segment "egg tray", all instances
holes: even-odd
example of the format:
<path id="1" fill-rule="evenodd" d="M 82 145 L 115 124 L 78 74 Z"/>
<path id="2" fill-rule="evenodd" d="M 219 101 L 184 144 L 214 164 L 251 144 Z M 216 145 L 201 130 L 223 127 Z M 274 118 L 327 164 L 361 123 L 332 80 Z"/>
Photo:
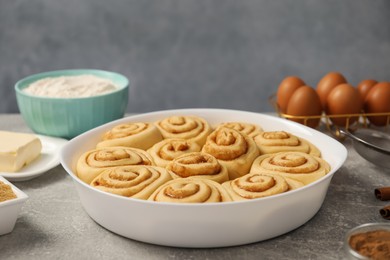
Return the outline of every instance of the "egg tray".
<path id="1" fill-rule="evenodd" d="M 352 132 L 360 128 L 369 128 L 384 129 L 388 129 L 390 124 L 390 112 L 374 113 L 363 113 L 365 112 L 354 114 L 347 114 L 329 115 L 323 112 L 321 115 L 307 116 L 296 116 L 284 113 L 282 113 L 279 107 L 276 102 L 276 93 L 269 97 L 269 101 L 274 108 L 278 115 L 282 118 L 293 120 L 303 120 L 303 124 L 307 126 L 308 120 L 316 119 L 320 119 L 320 123 L 317 129 L 322 130 L 324 128 L 334 136 L 338 138 L 343 138 L 339 131 L 340 127 L 341 128 L 347 129 Z M 386 124 L 380 127 L 370 124 L 368 117 L 378 117 L 381 116 L 387 116 Z M 339 126 L 332 123 L 331 118 L 346 118 L 346 122 L 344 126 Z M 350 122 L 352 118 L 355 122 Z M 356 117 L 360 118 L 355 121 Z"/>

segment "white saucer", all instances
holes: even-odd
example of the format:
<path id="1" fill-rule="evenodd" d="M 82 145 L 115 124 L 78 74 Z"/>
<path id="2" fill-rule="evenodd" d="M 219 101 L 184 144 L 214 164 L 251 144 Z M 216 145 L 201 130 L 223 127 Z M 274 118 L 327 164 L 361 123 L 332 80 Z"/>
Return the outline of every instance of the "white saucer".
<path id="1" fill-rule="evenodd" d="M 2 176 L 9 181 L 24 181 L 32 179 L 39 176 L 43 174 L 49 170 L 55 167 L 60 164 L 59 155 L 60 150 L 69 140 L 53 137 L 40 135 L 36 135 L 41 141 L 42 145 L 42 149 L 40 157 L 28 165 L 17 172 L 0 172 L 0 176 Z"/>

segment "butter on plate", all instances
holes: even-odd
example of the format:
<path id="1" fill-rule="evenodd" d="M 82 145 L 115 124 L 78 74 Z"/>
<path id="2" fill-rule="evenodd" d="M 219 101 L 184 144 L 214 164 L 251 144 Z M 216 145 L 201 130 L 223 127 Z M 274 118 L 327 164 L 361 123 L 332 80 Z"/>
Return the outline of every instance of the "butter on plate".
<path id="1" fill-rule="evenodd" d="M 42 145 L 40 139 L 36 136 L 32 134 L 10 132 L 4 131 L 0 131 L 0 171 L 7 172 L 16 172 L 37 158 L 40 154 L 42 149 Z"/>

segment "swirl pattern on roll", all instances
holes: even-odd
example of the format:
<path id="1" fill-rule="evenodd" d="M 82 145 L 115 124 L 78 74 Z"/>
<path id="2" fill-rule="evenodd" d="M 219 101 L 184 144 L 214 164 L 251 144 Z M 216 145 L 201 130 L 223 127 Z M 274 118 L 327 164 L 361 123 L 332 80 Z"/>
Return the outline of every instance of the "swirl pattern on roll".
<path id="1" fill-rule="evenodd" d="M 154 165 L 153 161 L 149 154 L 145 151 L 136 148 L 122 147 L 102 147 L 104 148 L 99 148 L 88 151 L 81 155 L 78 160 L 76 168 L 78 177 L 83 181 L 90 184 L 92 180 L 98 176 L 105 169 L 119 166 L 134 165 Z"/>
<path id="2" fill-rule="evenodd" d="M 202 149 L 200 145 L 193 141 L 182 139 L 166 139 L 159 142 L 154 145 L 149 149 L 147 151 L 153 159 L 156 165 L 162 167 L 167 167 L 168 163 L 172 161 L 176 158 L 184 154 L 194 152 L 198 152 Z"/>
<path id="3" fill-rule="evenodd" d="M 190 177 L 195 178 L 200 178 L 212 180 L 217 182 L 222 183 L 229 180 L 228 170 L 225 166 L 221 165 L 215 157 L 209 154 L 200 152 L 191 153 L 185 154 L 175 159 L 168 164 L 166 168 L 170 171 L 173 178 L 186 178 Z"/>
<path id="4" fill-rule="evenodd" d="M 227 123 L 222 123 L 217 126 L 217 128 L 220 127 L 225 127 L 236 130 L 251 137 L 253 137 L 263 132 L 263 129 L 259 126 L 254 124 L 242 122 L 225 122 Z"/>
<path id="5" fill-rule="evenodd" d="M 284 177 L 276 175 L 265 175 L 257 173 L 251 173 L 243 176 L 234 180 L 223 183 L 222 186 L 228 191 L 231 196 L 233 200 L 237 201 L 242 200 L 247 200 L 259 198 L 266 197 L 278 194 L 283 193 L 289 190 L 289 186 Z"/>
<path id="6" fill-rule="evenodd" d="M 97 148 L 106 147 L 121 146 L 132 147 L 141 149 L 145 150 L 151 147 L 156 143 L 162 140 L 163 138 L 160 132 L 154 124 L 138 122 L 133 123 L 127 123 L 118 125 L 114 127 L 103 135 L 102 140 L 97 144 Z"/>
<path id="7" fill-rule="evenodd" d="M 290 178 L 285 178 L 286 181 L 289 187 L 288 191 L 289 190 L 294 190 L 302 187 L 306 185 L 301 182 Z"/>
<path id="8" fill-rule="evenodd" d="M 172 179 L 171 175 L 163 167 L 149 166 L 120 166 L 105 170 L 91 182 L 91 186 L 103 191 L 123 196 L 146 200 L 155 190 L 163 184 Z"/>
<path id="9" fill-rule="evenodd" d="M 227 167 L 229 174 L 229 179 L 234 179 L 242 176 L 248 173 L 252 163 L 259 154 L 257 146 L 252 138 L 236 130 L 224 127 L 219 127 L 208 136 L 206 143 L 202 148 L 202 152 L 210 154 L 217 158 L 221 164 Z"/>
<path id="10" fill-rule="evenodd" d="M 190 140 L 195 142 L 202 146 L 205 142 L 207 137 L 212 130 L 208 122 L 201 117 L 193 116 L 172 116 L 156 122 L 156 125 L 165 139 L 172 138 L 176 138 Z"/>
<path id="11" fill-rule="evenodd" d="M 330 171 L 330 167 L 328 163 L 324 160 L 318 157 L 308 154 L 300 152 L 279 152 L 281 153 L 268 154 L 260 156 L 254 161 L 250 171 L 252 173 L 279 175 L 299 181 L 306 185 L 317 180 L 325 175 Z"/>
<path id="12" fill-rule="evenodd" d="M 302 152 L 310 154 L 319 157 L 321 156 L 319 149 L 305 139 L 296 136 L 290 133 L 283 131 L 272 131 L 268 132 L 263 132 L 253 136 L 253 138 L 258 147 L 261 154 L 267 154 L 272 153 L 293 151 Z"/>
<path id="13" fill-rule="evenodd" d="M 227 191 L 222 187 L 222 185 L 214 181 L 205 179 L 187 178 L 179 178 L 168 182 L 164 184 L 153 193 L 149 198 L 149 200 L 159 202 L 189 203 L 207 203 L 226 202 L 231 201 L 231 198 Z"/>

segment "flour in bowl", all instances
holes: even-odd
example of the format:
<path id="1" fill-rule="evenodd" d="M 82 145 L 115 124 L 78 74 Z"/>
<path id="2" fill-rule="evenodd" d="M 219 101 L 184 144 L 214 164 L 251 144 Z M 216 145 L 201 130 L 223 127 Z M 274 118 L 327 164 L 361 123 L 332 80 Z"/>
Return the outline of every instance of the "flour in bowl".
<path id="1" fill-rule="evenodd" d="M 92 75 L 79 75 L 75 76 L 70 76 L 50 77 L 44 78 L 34 82 L 24 89 L 25 92 L 36 96 L 52 97 L 63 98 L 70 98 L 87 97 L 99 95 L 111 92 L 117 90 L 118 88 L 113 82 L 107 79 L 99 77 Z"/>

